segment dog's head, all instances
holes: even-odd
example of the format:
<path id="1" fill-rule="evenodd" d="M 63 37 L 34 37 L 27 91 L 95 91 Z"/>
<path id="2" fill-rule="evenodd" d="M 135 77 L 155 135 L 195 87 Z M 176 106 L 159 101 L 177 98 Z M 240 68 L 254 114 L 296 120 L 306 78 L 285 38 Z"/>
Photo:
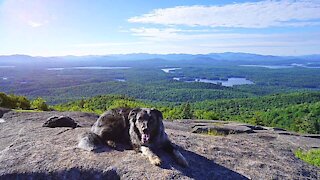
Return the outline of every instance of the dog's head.
<path id="1" fill-rule="evenodd" d="M 154 137 L 154 136 L 158 134 L 160 126 L 159 127 L 161 120 L 162 122 L 163 117 L 161 112 L 155 109 L 151 108 L 136 108 L 131 111 L 129 115 L 130 120 L 134 123 L 139 138 L 142 143 L 143 144 L 150 143 Z"/>

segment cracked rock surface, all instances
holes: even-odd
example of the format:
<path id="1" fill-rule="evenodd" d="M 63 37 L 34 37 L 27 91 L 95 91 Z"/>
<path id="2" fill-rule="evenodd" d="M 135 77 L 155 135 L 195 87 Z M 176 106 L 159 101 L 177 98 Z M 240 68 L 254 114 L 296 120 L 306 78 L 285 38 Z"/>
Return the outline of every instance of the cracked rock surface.
<path id="1" fill-rule="evenodd" d="M 294 156 L 293 151 L 299 148 L 306 150 L 313 148 L 320 148 L 320 139 L 302 136 L 265 129 L 249 131 L 240 124 L 232 123 L 218 123 L 219 129 L 226 125 L 230 128 L 236 128 L 240 132 L 223 136 L 213 136 L 196 133 L 192 133 L 194 127 L 212 127 L 218 125 L 213 121 L 185 121 L 165 122 L 166 131 L 170 138 L 178 147 L 189 162 L 190 167 L 182 168 L 167 154 L 161 151 L 156 152 L 164 162 L 160 167 L 151 165 L 147 158 L 125 147 L 114 150 L 107 147 L 98 152 L 88 152 L 77 148 L 79 134 L 89 131 L 91 126 L 99 116 L 94 114 L 75 112 L 41 112 L 33 113 L 6 111 L 1 118 L 4 122 L 0 123 L 0 179 L 320 179 L 320 168 L 309 165 Z M 81 126 L 74 129 L 66 127 L 52 128 L 41 127 L 43 123 L 51 116 L 68 116 Z M 240 134 L 241 130 L 246 131 Z"/>

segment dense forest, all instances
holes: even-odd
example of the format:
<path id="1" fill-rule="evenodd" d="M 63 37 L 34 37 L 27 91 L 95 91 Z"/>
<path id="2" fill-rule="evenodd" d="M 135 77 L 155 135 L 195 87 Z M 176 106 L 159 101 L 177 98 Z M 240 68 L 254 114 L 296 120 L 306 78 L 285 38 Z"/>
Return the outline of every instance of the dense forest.
<path id="1" fill-rule="evenodd" d="M 320 92 L 303 92 L 299 93 L 283 94 L 272 95 L 261 97 L 224 100 L 206 101 L 191 103 L 188 102 L 179 104 L 173 103 L 157 103 L 149 101 L 143 101 L 123 95 L 109 95 L 97 96 L 92 98 L 84 99 L 57 105 L 49 108 L 42 98 L 37 98 L 31 101 L 24 96 L 8 95 L 4 93 L 0 93 L 0 107 L 15 109 L 20 109 L 31 110 L 29 109 L 43 110 L 76 111 L 93 112 L 99 114 L 109 109 L 120 107 L 155 107 L 162 111 L 165 119 L 173 120 L 176 119 L 216 119 L 230 121 L 237 121 L 244 122 L 256 125 L 280 127 L 286 129 L 298 132 L 307 133 L 320 133 Z"/>
<path id="2" fill-rule="evenodd" d="M 228 54 L 227 60 L 215 59 L 219 56 L 191 56 L 173 55 L 169 60 L 165 59 L 125 60 L 112 59 L 112 57 L 80 57 L 76 59 L 58 58 L 41 58 L 20 56 L 6 57 L 0 57 L 0 65 L 8 68 L 1 68 L 0 75 L 0 92 L 5 92 L 11 94 L 23 95 L 33 99 L 41 96 L 49 104 L 57 104 L 107 94 L 120 94 L 143 100 L 159 102 L 172 102 L 177 103 L 224 99 L 243 98 L 261 96 L 279 93 L 286 93 L 307 90 L 318 91 L 320 87 L 320 64 L 318 60 L 278 57 L 259 56 L 235 54 L 231 59 Z M 226 87 L 220 84 L 195 82 L 195 79 L 220 80 L 225 81 L 232 77 L 245 78 L 253 82 L 253 84 L 241 85 Z M 179 68 L 173 71 L 167 72 L 161 69 L 174 67 Z M 248 66 L 242 65 L 262 65 L 266 67 Z M 303 64 L 303 66 L 294 66 L 290 64 Z"/>
<path id="3" fill-rule="evenodd" d="M 101 113 L 106 110 L 118 107 L 156 107 L 162 111 L 165 119 L 188 119 L 192 118 L 199 119 L 216 119 L 232 121 L 239 121 L 257 125 L 281 127 L 282 128 L 298 132 L 307 133 L 320 133 L 320 92 L 305 92 L 301 93 L 281 94 L 267 96 L 256 98 L 247 98 L 224 100 L 206 101 L 191 103 L 183 103 L 179 105 L 172 103 L 155 103 L 137 100 L 129 97 L 118 95 L 114 95 L 98 96 L 94 98 L 84 99 L 54 106 L 55 110 L 65 111 L 69 110 L 74 111 L 81 111 Z"/>

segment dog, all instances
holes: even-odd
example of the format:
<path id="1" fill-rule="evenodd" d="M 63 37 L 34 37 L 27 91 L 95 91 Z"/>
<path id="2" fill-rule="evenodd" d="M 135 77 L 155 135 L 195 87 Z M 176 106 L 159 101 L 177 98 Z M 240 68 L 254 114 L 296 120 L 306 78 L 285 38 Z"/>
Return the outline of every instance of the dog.
<path id="1" fill-rule="evenodd" d="M 188 163 L 184 156 L 179 151 L 171 142 L 164 130 L 163 120 L 163 116 L 161 112 L 152 108 L 136 108 L 132 109 L 128 108 L 119 108 L 115 109 L 109 110 L 102 114 L 93 125 L 90 132 L 81 135 L 78 147 L 87 150 L 92 151 L 98 148 L 100 144 L 105 144 L 115 149 L 117 143 L 125 143 L 130 144 L 133 149 L 137 152 L 140 152 L 149 159 L 152 164 L 159 166 L 162 164 L 161 159 L 151 150 L 160 148 L 171 154 L 172 154 L 177 163 L 184 167 L 189 167 Z"/>

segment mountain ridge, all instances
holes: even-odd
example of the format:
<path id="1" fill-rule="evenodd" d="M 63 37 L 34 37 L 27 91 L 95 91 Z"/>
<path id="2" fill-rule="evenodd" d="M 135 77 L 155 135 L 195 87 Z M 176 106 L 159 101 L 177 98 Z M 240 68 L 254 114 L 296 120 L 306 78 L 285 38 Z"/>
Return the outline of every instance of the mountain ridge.
<path id="1" fill-rule="evenodd" d="M 222 53 L 218 53 L 196 54 L 187 54 L 183 53 L 171 54 L 162 54 L 140 53 L 118 54 L 96 55 L 90 55 L 78 56 L 74 55 L 58 56 L 34 56 L 21 54 L 7 55 L 0 55 L 0 60 L 4 58 L 27 58 L 48 59 L 46 58 L 56 59 L 73 60 L 99 58 L 107 59 L 112 58 L 112 59 L 116 58 L 116 60 L 139 60 L 154 59 L 177 60 L 189 59 L 200 58 L 208 58 L 224 60 L 231 60 L 236 58 L 240 58 L 240 60 L 244 60 L 246 58 L 255 58 L 279 59 L 279 60 L 296 58 L 303 59 L 313 60 L 317 59 L 320 60 L 320 54 L 301 55 L 293 56 L 269 55 L 256 54 L 252 53 L 232 52 L 226 52 Z"/>

